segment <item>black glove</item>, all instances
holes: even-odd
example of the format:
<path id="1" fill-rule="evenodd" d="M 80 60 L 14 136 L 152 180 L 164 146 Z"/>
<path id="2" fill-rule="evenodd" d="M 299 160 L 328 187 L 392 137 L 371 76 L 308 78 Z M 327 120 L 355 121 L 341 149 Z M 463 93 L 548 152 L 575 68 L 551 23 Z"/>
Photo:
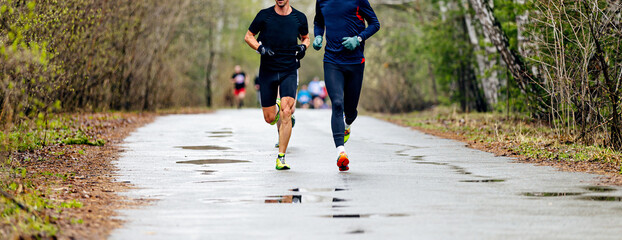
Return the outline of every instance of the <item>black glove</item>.
<path id="1" fill-rule="evenodd" d="M 266 55 L 271 57 L 275 55 L 275 54 L 272 50 L 268 48 L 263 46 L 264 45 L 260 45 L 257 49 L 257 51 L 261 56 Z"/>
<path id="2" fill-rule="evenodd" d="M 296 46 L 297 49 L 296 56 L 297 59 L 300 60 L 303 58 L 304 58 L 307 47 L 303 44 L 301 44 Z"/>

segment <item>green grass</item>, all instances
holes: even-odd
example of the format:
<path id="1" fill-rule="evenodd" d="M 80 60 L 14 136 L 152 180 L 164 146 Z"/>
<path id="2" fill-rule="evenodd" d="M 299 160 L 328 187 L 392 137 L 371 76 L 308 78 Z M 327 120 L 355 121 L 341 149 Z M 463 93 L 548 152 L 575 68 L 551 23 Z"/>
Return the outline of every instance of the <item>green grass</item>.
<path id="1" fill-rule="evenodd" d="M 49 196 L 49 193 L 43 194 L 34 189 L 33 185 L 27 182 L 20 184 L 5 177 L 0 181 L 0 187 L 13 196 L 14 200 L 27 207 L 27 210 L 22 209 L 14 202 L 5 197 L 0 197 L 0 223 L 10 225 L 13 231 L 23 236 L 38 238 L 44 238 L 56 236 L 59 230 L 56 222 L 60 213 L 69 208 L 80 208 L 84 205 L 77 200 L 65 201 L 53 200 L 44 196 Z M 81 224 L 83 220 L 77 220 L 71 219 L 71 224 Z M 8 169 L 9 172 L 22 172 L 22 170 L 12 169 Z M 19 190 L 21 194 L 14 194 Z M 7 169 L 1 169 L 6 173 Z M 25 180 L 19 176 L 18 179 Z"/>
<path id="2" fill-rule="evenodd" d="M 80 126 L 76 115 L 50 115 L 47 119 L 40 115 L 33 121 L 28 121 L 5 128 L 0 134 L 0 156 L 7 156 L 0 159 L 0 189 L 8 193 L 18 202 L 27 207 L 27 210 L 22 209 L 18 204 L 6 197 L 0 195 L 0 239 L 10 236 L 2 236 L 3 233 L 15 233 L 27 238 L 49 238 L 57 235 L 59 231 L 58 221 L 65 209 L 82 208 L 82 203 L 76 200 L 64 201 L 52 199 L 49 192 L 39 192 L 31 182 L 37 179 L 39 183 L 48 181 L 57 182 L 66 182 L 69 177 L 76 173 L 56 173 L 47 170 L 37 173 L 27 171 L 25 163 L 35 164 L 39 161 L 45 161 L 45 155 L 26 154 L 20 162 L 11 156 L 16 152 L 26 152 L 41 149 L 47 146 L 62 144 L 69 145 L 82 145 L 101 146 L 107 143 L 103 140 L 94 138 L 86 133 L 93 128 L 101 121 L 119 120 L 122 116 L 115 114 L 107 114 L 90 116 L 90 126 Z M 61 157 L 66 154 L 65 149 L 49 152 L 52 156 Z M 63 219 L 74 224 L 83 224 L 83 219 Z M 85 154 L 85 149 L 79 149 L 78 154 Z"/>
<path id="3" fill-rule="evenodd" d="M 22 152 L 36 150 L 46 146 L 63 143 L 69 145 L 81 145 L 102 146 L 106 144 L 105 140 L 99 139 L 92 139 L 83 132 L 77 125 L 75 120 L 65 115 L 53 115 L 50 119 L 46 120 L 41 118 L 29 124 L 25 123 L 18 124 L 5 130 L 0 132 L 0 151 L 8 151 L 6 152 L 17 151 Z M 114 115 L 110 116 L 102 116 L 100 120 L 107 120 L 119 118 L 121 116 Z"/>

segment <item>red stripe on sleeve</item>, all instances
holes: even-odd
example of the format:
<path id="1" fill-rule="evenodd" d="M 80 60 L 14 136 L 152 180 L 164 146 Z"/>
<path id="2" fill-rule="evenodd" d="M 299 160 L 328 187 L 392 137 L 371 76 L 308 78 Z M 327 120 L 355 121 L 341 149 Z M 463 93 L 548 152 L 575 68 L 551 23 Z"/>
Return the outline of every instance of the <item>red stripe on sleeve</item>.
<path id="1" fill-rule="evenodd" d="M 363 17 L 359 14 L 360 7 L 357 7 L 356 15 L 359 20 L 364 21 Z"/>

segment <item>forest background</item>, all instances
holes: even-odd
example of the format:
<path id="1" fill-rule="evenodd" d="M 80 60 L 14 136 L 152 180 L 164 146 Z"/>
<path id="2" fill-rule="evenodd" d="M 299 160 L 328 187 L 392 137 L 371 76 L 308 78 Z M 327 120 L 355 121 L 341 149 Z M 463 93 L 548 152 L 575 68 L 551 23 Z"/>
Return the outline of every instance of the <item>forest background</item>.
<path id="1" fill-rule="evenodd" d="M 441 106 L 456 106 L 462 111 L 516 113 L 548 123 L 560 138 L 622 150 L 620 83 L 622 76 L 622 49 L 621 0 L 584 0 L 580 1 L 514 0 L 370 0 L 381 22 L 382 29 L 368 41 L 366 49 L 366 75 L 361 108 L 375 112 L 401 113 Z M 243 37 L 257 11 L 275 4 L 268 0 L 191 0 L 169 1 L 141 0 L 97 1 L 93 0 L 35 1 L 0 0 L 0 121 L 4 146 L 19 140 L 20 136 L 9 136 L 15 128 L 31 128 L 45 123 L 48 114 L 61 112 L 142 111 L 192 106 L 225 107 L 231 103 L 231 76 L 234 65 L 240 64 L 252 80 L 258 71 L 259 55 L 245 44 Z M 300 69 L 301 82 L 306 83 L 322 72 L 322 53 L 310 50 Z M 316 1 L 291 0 L 292 6 L 308 15 L 311 33 Z M 252 92 L 247 99 L 247 106 L 257 104 Z"/>

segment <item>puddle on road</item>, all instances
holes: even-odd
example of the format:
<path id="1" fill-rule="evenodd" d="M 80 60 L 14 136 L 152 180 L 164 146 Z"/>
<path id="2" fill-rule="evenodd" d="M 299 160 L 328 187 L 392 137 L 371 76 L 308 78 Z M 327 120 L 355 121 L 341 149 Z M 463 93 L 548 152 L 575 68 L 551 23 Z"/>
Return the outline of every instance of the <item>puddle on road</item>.
<path id="1" fill-rule="evenodd" d="M 233 131 L 229 130 L 221 130 L 219 131 L 209 131 L 206 133 L 215 134 L 233 134 Z"/>
<path id="2" fill-rule="evenodd" d="M 323 215 L 320 217 L 329 218 L 368 218 L 372 215 L 368 214 L 336 214 L 334 215 Z"/>
<path id="3" fill-rule="evenodd" d="M 202 175 L 212 175 L 216 172 L 218 171 L 214 170 L 197 170 L 197 172 L 201 172 Z"/>
<path id="4" fill-rule="evenodd" d="M 365 231 L 361 229 L 357 229 L 357 230 L 350 231 L 345 234 L 364 234 L 365 232 Z"/>
<path id="5" fill-rule="evenodd" d="M 202 160 L 196 160 L 182 161 L 178 161 L 175 163 L 182 164 L 194 164 L 198 165 L 209 164 L 221 164 L 238 163 L 242 163 L 249 162 L 251 161 L 243 160 L 223 159 L 206 159 Z"/>
<path id="6" fill-rule="evenodd" d="M 221 138 L 232 137 L 232 135 L 212 135 L 208 137 L 212 138 Z"/>
<path id="7" fill-rule="evenodd" d="M 607 192 L 616 191 L 617 189 L 611 187 L 601 186 L 590 186 L 582 188 L 585 189 L 589 191 L 596 192 Z"/>
<path id="8" fill-rule="evenodd" d="M 232 182 L 232 180 L 205 180 L 207 181 L 203 181 L 193 182 L 196 183 L 219 183 Z"/>
<path id="9" fill-rule="evenodd" d="M 415 162 L 415 164 L 433 165 L 437 165 L 442 166 L 449 165 L 446 163 L 430 162 Z"/>
<path id="10" fill-rule="evenodd" d="M 467 169 L 458 166 L 450 165 L 450 167 L 458 173 L 461 174 L 467 175 L 471 175 L 472 173 L 465 170 Z"/>
<path id="11" fill-rule="evenodd" d="M 288 191 L 299 192 L 326 192 L 341 191 L 345 191 L 348 189 L 338 188 L 293 188 L 295 189 L 291 189 Z"/>
<path id="12" fill-rule="evenodd" d="M 404 150 L 396 151 L 395 154 L 399 156 L 409 156 L 409 154 L 403 152 L 409 151 L 411 149 L 406 149 Z"/>
<path id="13" fill-rule="evenodd" d="M 576 196 L 581 195 L 584 193 L 576 192 L 526 192 L 521 194 L 521 195 L 531 197 L 555 197 L 572 196 Z"/>
<path id="14" fill-rule="evenodd" d="M 497 182 L 503 182 L 506 180 L 502 179 L 484 179 L 480 180 L 463 180 L 459 182 L 474 183 L 480 183 Z"/>
<path id="15" fill-rule="evenodd" d="M 305 195 L 285 195 L 281 196 L 268 196 L 264 203 L 278 203 L 282 204 L 287 203 L 311 203 L 334 202 L 343 202 L 348 201 L 345 199 L 323 196 Z"/>
<path id="16" fill-rule="evenodd" d="M 622 197 L 616 196 L 585 196 L 580 198 L 582 200 L 601 201 L 619 202 L 622 201 Z"/>
<path id="17" fill-rule="evenodd" d="M 203 146 L 179 146 L 175 148 L 180 148 L 188 150 L 228 150 L 232 148 L 212 145 L 207 145 Z"/>
<path id="18" fill-rule="evenodd" d="M 329 218 L 361 218 L 380 217 L 405 217 L 410 216 L 409 214 L 399 213 L 392 213 L 388 214 L 339 214 L 327 215 L 323 215 L 320 217 Z"/>

